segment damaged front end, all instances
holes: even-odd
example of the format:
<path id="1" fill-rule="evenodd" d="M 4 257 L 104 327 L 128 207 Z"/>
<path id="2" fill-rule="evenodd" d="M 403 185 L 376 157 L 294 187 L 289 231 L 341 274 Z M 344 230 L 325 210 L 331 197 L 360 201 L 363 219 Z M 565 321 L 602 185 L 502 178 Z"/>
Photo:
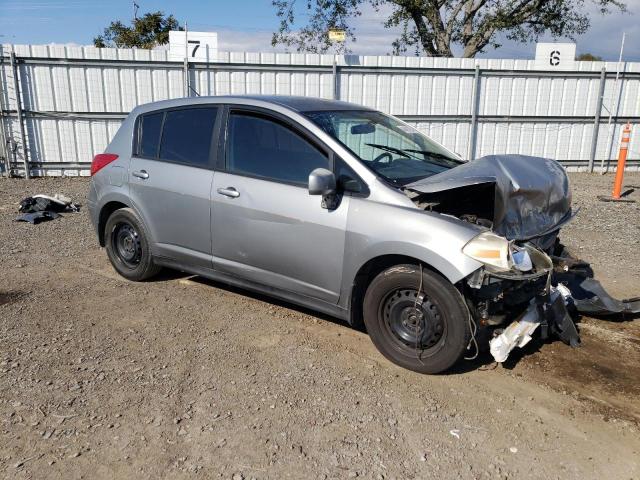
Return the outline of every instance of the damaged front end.
<path id="1" fill-rule="evenodd" d="M 565 286 L 554 281 L 555 267 L 551 256 L 529 241 L 520 245 L 509 241 L 509 270 L 501 270 L 492 265 L 486 265 L 467 277 L 463 290 L 470 310 L 477 324 L 494 334 L 490 342 L 490 351 L 497 362 L 504 362 L 513 348 L 522 347 L 531 340 L 533 332 L 537 330 L 542 340 L 554 335 L 567 344 L 576 347 L 580 344 L 579 335 L 569 310 L 572 304 L 571 293 Z"/>
<path id="2" fill-rule="evenodd" d="M 571 206 L 569 183 L 565 170 L 554 160 L 517 155 L 484 157 L 405 186 L 404 191 L 420 208 L 457 218 L 478 226 L 482 232 L 463 247 L 463 253 L 484 265 L 464 280 L 461 287 L 473 318 L 478 325 L 493 334 L 489 348 L 496 361 L 504 362 L 512 348 L 524 346 L 536 330 L 543 339 L 553 335 L 574 348 L 581 343 L 574 321 L 578 313 L 597 314 L 640 313 L 640 299 L 618 301 L 612 298 L 593 277 L 593 273 L 588 264 L 570 256 L 558 240 L 558 230 L 576 215 Z"/>
<path id="3" fill-rule="evenodd" d="M 513 348 L 526 346 L 536 329 L 542 341 L 554 335 L 569 346 L 576 347 L 580 345 L 580 338 L 575 322 L 581 314 L 603 316 L 634 314 L 640 313 L 640 298 L 620 300 L 611 297 L 593 276 L 593 271 L 588 263 L 573 257 L 554 234 L 555 239 L 552 247 L 545 252 L 532 242 L 525 243 L 522 247 L 512 244 L 515 261 L 512 269 L 507 272 L 493 271 L 491 266 L 484 266 L 465 279 L 463 290 L 471 313 L 478 324 L 492 332 L 493 338 L 489 341 L 491 354 L 497 362 L 504 362 Z M 516 262 L 524 250 L 532 262 L 525 262 L 526 271 Z"/>

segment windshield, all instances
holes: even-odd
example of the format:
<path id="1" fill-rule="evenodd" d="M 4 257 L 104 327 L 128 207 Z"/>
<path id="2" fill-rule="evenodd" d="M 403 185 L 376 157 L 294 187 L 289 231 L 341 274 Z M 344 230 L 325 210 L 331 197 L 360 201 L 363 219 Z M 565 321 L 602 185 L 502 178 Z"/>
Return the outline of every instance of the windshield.
<path id="1" fill-rule="evenodd" d="M 347 110 L 343 111 L 316 111 L 303 114 L 354 153 L 366 166 L 391 183 L 401 186 L 444 171 L 464 163 L 446 150 L 417 130 L 402 123 L 393 117 L 374 111 L 364 111 Z"/>

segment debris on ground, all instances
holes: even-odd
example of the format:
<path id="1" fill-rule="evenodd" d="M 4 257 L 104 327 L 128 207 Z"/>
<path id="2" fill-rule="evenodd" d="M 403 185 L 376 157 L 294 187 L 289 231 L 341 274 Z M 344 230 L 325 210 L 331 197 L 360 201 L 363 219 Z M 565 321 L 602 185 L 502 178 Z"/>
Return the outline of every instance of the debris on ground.
<path id="1" fill-rule="evenodd" d="M 20 202 L 19 211 L 22 213 L 28 213 L 42 211 L 50 211 L 58 213 L 63 212 L 78 212 L 80 209 L 80 204 L 75 203 L 69 198 L 60 194 L 55 194 L 54 196 L 50 196 L 42 194 L 38 194 L 24 199 Z"/>
<path id="2" fill-rule="evenodd" d="M 52 196 L 41 194 L 37 194 L 23 199 L 19 205 L 19 212 L 23 214 L 19 216 L 14 220 L 21 222 L 27 222 L 35 225 L 43 222 L 52 220 L 60 217 L 59 213 L 66 212 L 78 212 L 80 209 L 80 204 L 75 203 L 69 198 L 60 194 L 56 194 Z"/>
<path id="3" fill-rule="evenodd" d="M 43 222 L 53 220 L 60 217 L 58 213 L 50 211 L 39 211 L 35 212 L 25 213 L 14 219 L 19 222 L 27 222 L 35 225 Z"/>

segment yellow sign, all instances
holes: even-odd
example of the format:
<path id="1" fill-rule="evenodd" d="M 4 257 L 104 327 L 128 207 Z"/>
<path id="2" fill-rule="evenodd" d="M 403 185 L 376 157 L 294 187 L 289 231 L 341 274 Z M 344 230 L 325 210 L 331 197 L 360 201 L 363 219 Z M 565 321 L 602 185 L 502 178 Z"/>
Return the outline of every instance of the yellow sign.
<path id="1" fill-rule="evenodd" d="M 340 42 L 344 42 L 346 39 L 346 34 L 345 30 L 339 29 L 330 29 L 328 33 L 330 41 Z"/>

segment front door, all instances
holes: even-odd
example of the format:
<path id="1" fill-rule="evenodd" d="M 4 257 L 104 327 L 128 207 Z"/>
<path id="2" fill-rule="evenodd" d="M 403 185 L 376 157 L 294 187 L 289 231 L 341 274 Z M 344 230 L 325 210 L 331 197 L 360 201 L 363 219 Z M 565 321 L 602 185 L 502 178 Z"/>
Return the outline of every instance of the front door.
<path id="1" fill-rule="evenodd" d="M 349 197 L 345 196 L 335 210 L 321 208 L 321 197 L 308 195 L 308 176 L 312 170 L 319 167 L 330 168 L 328 155 L 309 138 L 271 115 L 232 108 L 228 116 L 225 172 L 215 172 L 212 193 L 212 238 L 215 269 L 261 284 L 337 304 L 340 291 Z"/>
<path id="2" fill-rule="evenodd" d="M 210 195 L 213 179 L 213 160 L 210 154 L 214 127 L 219 107 L 205 106 L 174 109 L 141 115 L 136 153 L 130 164 L 130 195 L 153 241 L 154 255 L 169 258 L 184 263 L 211 268 L 211 232 L 210 228 L 211 208 Z"/>

